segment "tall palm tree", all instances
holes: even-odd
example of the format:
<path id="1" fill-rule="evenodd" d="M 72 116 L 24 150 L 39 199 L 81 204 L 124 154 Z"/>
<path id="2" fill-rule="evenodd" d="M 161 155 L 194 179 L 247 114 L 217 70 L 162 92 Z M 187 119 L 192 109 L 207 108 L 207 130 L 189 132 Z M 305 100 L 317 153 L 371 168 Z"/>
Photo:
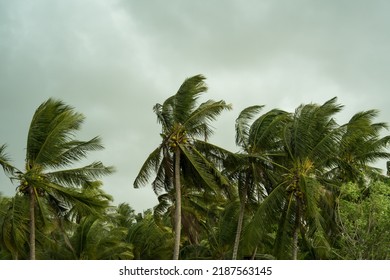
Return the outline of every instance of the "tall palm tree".
<path id="1" fill-rule="evenodd" d="M 223 111 L 232 107 L 223 101 L 217 101 L 209 100 L 201 104 L 197 108 L 197 101 L 201 94 L 207 90 L 206 84 L 204 83 L 205 77 L 201 75 L 197 75 L 185 80 L 176 94 L 170 97 L 162 104 L 156 104 L 154 108 L 158 121 L 162 126 L 162 133 L 161 131 L 162 142 L 149 156 L 141 168 L 134 182 L 134 187 L 137 188 L 142 185 L 146 184 L 152 172 L 156 173 L 156 177 L 152 184 L 154 191 L 158 194 L 162 191 L 169 192 L 173 187 L 175 190 L 175 211 L 174 226 L 175 238 L 173 254 L 173 259 L 179 259 L 181 223 L 181 177 L 185 171 L 191 172 L 194 178 L 198 180 L 198 185 L 206 186 L 212 189 L 216 190 L 221 183 L 227 184 L 221 176 L 218 170 L 204 154 L 196 148 L 197 142 L 206 142 L 199 139 L 199 136 L 205 140 L 213 133 L 210 123 Z"/>
<path id="2" fill-rule="evenodd" d="M 28 215 L 28 202 L 26 198 L 18 194 L 11 198 L 0 196 L 0 252 L 1 250 L 0 259 L 9 259 L 11 258 L 15 260 L 28 258 L 28 230 L 29 226 Z"/>
<path id="3" fill-rule="evenodd" d="M 342 106 L 336 103 L 336 97 L 321 105 L 311 104 L 299 106 L 293 117 L 292 121 L 283 134 L 287 158 L 287 164 L 284 166 L 288 168 L 283 183 L 286 187 L 287 196 L 286 211 L 291 217 L 283 217 L 283 225 L 291 228 L 293 237 L 292 244 L 292 258 L 297 260 L 298 248 L 298 236 L 300 232 L 304 240 L 307 236 L 312 239 L 314 243 L 325 248 L 329 246 L 325 237 L 324 226 L 321 217 L 320 203 L 322 196 L 325 192 L 324 184 L 326 184 L 326 171 L 329 168 L 330 160 L 336 156 L 336 150 L 337 144 L 340 140 L 340 132 L 337 124 L 334 119 L 334 115 L 342 109 Z M 293 216 L 293 220 L 292 225 L 287 225 L 287 221 Z M 285 234 L 282 229 L 280 238 L 284 239 Z"/>
<path id="4" fill-rule="evenodd" d="M 309 243 L 319 252 L 324 253 L 329 246 L 324 229 L 324 221 L 320 207 L 327 189 L 326 184 L 332 183 L 327 180 L 327 171 L 330 167 L 331 161 L 336 155 L 336 149 L 341 133 L 339 127 L 333 118 L 335 114 L 341 110 L 342 106 L 336 104 L 336 99 L 334 98 L 321 105 L 309 104 L 299 106 L 286 124 L 282 129 L 282 143 L 285 156 L 277 160 L 277 165 L 273 165 L 280 179 L 272 191 L 260 205 L 247 230 L 249 238 L 264 236 L 267 231 L 271 231 L 273 226 L 277 226 L 274 254 L 276 258 L 288 258 L 297 259 L 299 246 L 298 241 L 300 235 L 303 243 Z"/>
<path id="5" fill-rule="evenodd" d="M 384 180 L 384 175 L 382 175 L 382 170 L 372 165 L 380 160 L 390 159 L 390 154 L 388 150 L 390 139 L 389 135 L 382 136 L 384 131 L 388 128 L 388 124 L 381 122 L 375 122 L 375 118 L 379 115 L 377 110 L 359 111 L 353 115 L 348 122 L 340 126 L 341 137 L 337 147 L 337 152 L 336 156 L 332 161 L 331 168 L 328 173 L 329 179 L 335 182 L 338 187 L 331 189 L 332 196 L 328 196 L 329 205 L 324 205 L 328 209 L 324 212 L 328 215 L 327 220 L 332 221 L 331 226 L 327 231 L 329 235 L 334 243 L 339 243 L 341 234 L 343 230 L 336 221 L 340 220 L 339 213 L 339 201 L 340 191 L 344 185 L 353 182 L 359 187 L 361 192 L 367 193 L 374 181 Z"/>
<path id="6" fill-rule="evenodd" d="M 102 149 L 100 138 L 96 137 L 88 141 L 81 141 L 74 139 L 74 134 L 79 130 L 84 118 L 82 114 L 75 112 L 73 108 L 65 104 L 61 101 L 50 98 L 39 106 L 33 117 L 28 131 L 25 166 L 24 170 L 14 167 L 10 162 L 4 151 L 4 145 L 0 149 L 0 163 L 5 171 L 12 179 L 19 182 L 18 192 L 29 197 L 29 213 L 30 227 L 29 231 L 30 259 L 35 259 L 35 231 L 36 209 L 43 213 L 43 201 L 49 201 L 57 205 L 58 210 L 64 205 L 76 205 L 80 208 L 91 213 L 95 212 L 95 207 L 103 207 L 108 203 L 99 199 L 95 199 L 93 195 L 80 191 L 80 187 L 113 172 L 113 168 L 104 166 L 100 161 L 81 167 L 75 167 L 68 169 L 62 169 L 86 158 L 88 152 Z"/>
<path id="7" fill-rule="evenodd" d="M 330 176 L 338 180 L 342 183 L 353 182 L 364 183 L 365 179 L 369 178 L 375 180 L 382 171 L 377 169 L 371 165 L 381 159 L 390 159 L 390 154 L 386 149 L 390 142 L 390 136 L 381 136 L 382 131 L 388 128 L 388 124 L 381 122 L 373 122 L 378 115 L 378 110 L 368 110 L 359 112 L 353 115 L 349 121 L 341 127 L 342 135 L 338 148 L 337 156 L 334 161 L 334 167 L 329 171 Z"/>
<path id="8" fill-rule="evenodd" d="M 289 114 L 283 111 L 276 109 L 270 111 L 257 118 L 253 123 L 250 123 L 256 114 L 261 110 L 263 106 L 251 106 L 243 110 L 239 115 L 236 121 L 236 143 L 242 150 L 238 153 L 230 156 L 225 164 L 229 175 L 237 184 L 240 203 L 236 235 L 234 245 L 232 258 L 236 259 L 237 257 L 246 206 L 249 203 L 259 203 L 272 189 L 271 185 L 272 179 L 270 172 L 272 169 L 273 158 L 280 154 L 281 144 L 280 146 L 281 139 L 280 132 L 282 127 L 288 118 Z"/>

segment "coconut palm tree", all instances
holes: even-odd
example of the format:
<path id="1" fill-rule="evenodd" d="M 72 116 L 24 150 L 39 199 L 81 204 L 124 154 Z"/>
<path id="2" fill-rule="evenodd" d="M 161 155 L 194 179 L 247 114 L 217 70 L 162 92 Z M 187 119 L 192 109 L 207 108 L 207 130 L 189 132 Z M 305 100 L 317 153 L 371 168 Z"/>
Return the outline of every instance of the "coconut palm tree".
<path id="1" fill-rule="evenodd" d="M 173 259 L 179 259 L 181 223 L 181 188 L 182 190 L 181 177 L 184 172 L 191 172 L 193 176 L 198 182 L 196 185 L 210 188 L 215 190 L 222 184 L 227 184 L 221 176 L 215 165 L 200 151 L 196 147 L 197 142 L 202 142 L 207 145 L 206 141 L 213 131 L 209 124 L 223 111 L 232 107 L 223 101 L 217 101 L 209 100 L 201 104 L 197 108 L 197 101 L 201 94 L 207 90 L 206 84 L 204 83 L 205 77 L 201 75 L 197 75 L 185 80 L 176 94 L 170 97 L 162 104 L 156 104 L 154 108 L 158 121 L 162 126 L 162 133 L 161 131 L 162 142 L 149 156 L 141 168 L 134 182 L 134 187 L 137 188 L 147 183 L 151 173 L 155 173 L 156 177 L 152 184 L 155 193 L 159 195 L 162 191 L 169 192 L 173 187 L 175 190 L 175 211 L 174 226 L 175 238 L 173 254 Z"/>
<path id="2" fill-rule="evenodd" d="M 340 127 L 341 137 L 337 147 L 337 152 L 336 156 L 332 161 L 331 168 L 328 173 L 329 179 L 335 182 L 337 187 L 327 191 L 333 195 L 328 197 L 328 205 L 322 205 L 328 208 L 323 212 L 327 215 L 326 219 L 332 221 L 331 226 L 327 231 L 335 244 L 339 242 L 343 229 L 339 227 L 336 221 L 340 219 L 339 214 L 339 201 L 340 191 L 345 184 L 354 183 L 359 187 L 361 192 L 368 194 L 369 186 L 378 180 L 382 181 L 386 178 L 382 174 L 382 170 L 372 165 L 379 161 L 390 158 L 390 153 L 387 151 L 390 139 L 388 135 L 382 136 L 384 130 L 388 128 L 387 124 L 382 122 L 375 122 L 374 119 L 379 115 L 377 110 L 359 111 L 351 117 L 349 121 Z"/>
<path id="3" fill-rule="evenodd" d="M 329 175 L 333 178 L 338 180 L 342 183 L 354 182 L 363 184 L 365 180 L 369 178 L 375 180 L 381 174 L 381 170 L 371 165 L 381 159 L 390 159 L 390 153 L 386 150 L 390 142 L 390 136 L 381 136 L 383 130 L 388 129 L 388 124 L 381 122 L 373 122 L 379 112 L 376 110 L 369 110 L 356 113 L 348 122 L 341 127 L 342 131 L 342 137 L 339 143 L 337 155 L 334 161 L 334 167 L 329 171 Z"/>
<path id="4" fill-rule="evenodd" d="M 39 106 L 33 117 L 28 131 L 25 166 L 23 170 L 13 166 L 4 151 L 5 146 L 0 147 L 0 164 L 13 181 L 17 181 L 19 185 L 17 189 L 18 193 L 29 197 L 29 218 L 30 222 L 29 233 L 30 259 L 35 259 L 35 233 L 36 207 L 40 213 L 45 213 L 43 201 L 50 201 L 50 203 L 55 204 L 57 209 L 62 209 L 71 205 L 75 205 L 84 211 L 94 213 L 96 208 L 106 207 L 107 202 L 95 197 L 89 193 L 83 193 L 79 187 L 90 183 L 103 176 L 113 173 L 113 168 L 104 166 L 101 162 L 94 162 L 86 166 L 63 169 L 87 157 L 88 152 L 102 149 L 100 138 L 96 137 L 88 141 L 81 141 L 74 139 L 74 134 L 79 130 L 84 118 L 82 114 L 75 112 L 73 108 L 65 104 L 61 101 L 50 98 Z M 42 214 L 44 220 L 48 217 Z"/>
<path id="5" fill-rule="evenodd" d="M 299 246 L 298 241 L 301 235 L 302 242 L 308 244 L 319 253 L 324 254 L 329 247 L 324 230 L 324 221 L 320 207 L 327 190 L 326 185 L 332 183 L 327 180 L 327 171 L 330 167 L 331 161 L 336 155 L 337 145 L 340 140 L 341 131 L 333 118 L 335 114 L 341 110 L 342 106 L 337 105 L 335 97 L 321 105 L 313 104 L 304 104 L 298 107 L 282 130 L 282 143 L 285 156 L 280 158 L 273 166 L 280 179 L 273 189 L 260 205 L 246 231 L 248 238 L 253 240 L 263 237 L 277 227 L 275 241 L 274 256 L 278 258 L 288 258 L 297 259 Z"/>
<path id="6" fill-rule="evenodd" d="M 237 184 L 240 203 L 240 208 L 234 245 L 232 258 L 236 260 L 242 231 L 245 209 L 248 203 L 258 204 L 272 189 L 272 179 L 270 171 L 272 170 L 273 158 L 279 155 L 281 151 L 281 129 L 290 115 L 283 111 L 276 109 L 270 111 L 257 118 L 253 123 L 250 123 L 256 114 L 261 110 L 263 106 L 251 106 L 243 110 L 239 115 L 236 121 L 236 143 L 240 148 L 240 152 L 228 157 L 225 166 L 230 178 Z"/>
<path id="7" fill-rule="evenodd" d="M 329 246 L 325 237 L 323 220 L 321 217 L 321 211 L 319 206 L 324 193 L 326 193 L 326 172 L 329 168 L 330 161 L 337 155 L 336 147 L 340 139 L 340 132 L 339 127 L 334 119 L 334 115 L 340 111 L 343 107 L 336 103 L 336 97 L 321 105 L 311 104 L 299 106 L 296 111 L 291 122 L 286 128 L 283 135 L 287 158 L 286 164 L 287 170 L 282 184 L 286 187 L 287 200 L 285 206 L 287 216 L 283 218 L 280 237 L 282 241 L 289 226 L 292 231 L 292 258 L 297 260 L 298 248 L 298 236 L 300 232 L 303 239 L 310 238 L 312 243 L 319 248 L 321 247 L 326 250 Z M 293 216 L 293 223 L 289 222 Z M 285 225 L 286 229 L 282 229 Z"/>

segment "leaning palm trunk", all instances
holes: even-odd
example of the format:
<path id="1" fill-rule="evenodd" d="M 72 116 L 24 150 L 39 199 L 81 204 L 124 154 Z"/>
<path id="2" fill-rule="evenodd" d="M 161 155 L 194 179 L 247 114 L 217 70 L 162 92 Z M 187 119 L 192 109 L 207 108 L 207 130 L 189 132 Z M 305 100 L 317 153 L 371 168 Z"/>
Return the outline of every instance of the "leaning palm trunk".
<path id="1" fill-rule="evenodd" d="M 240 208 L 238 220 L 237 229 L 236 233 L 234 246 L 233 251 L 232 259 L 235 260 L 237 259 L 238 249 L 241 237 L 243 222 L 245 211 L 245 205 L 246 203 L 245 198 L 241 201 L 240 206 Z"/>
<path id="2" fill-rule="evenodd" d="M 295 222 L 293 236 L 293 247 L 292 256 L 293 260 L 297 260 L 298 250 L 298 237 L 300 225 L 300 205 L 299 198 L 296 198 L 297 202 L 296 211 Z"/>
<path id="3" fill-rule="evenodd" d="M 252 254 L 251 259 L 251 260 L 255 260 L 258 248 L 258 246 L 256 246 Z"/>
<path id="4" fill-rule="evenodd" d="M 30 187 L 30 203 L 29 207 L 30 217 L 30 234 L 29 238 L 30 244 L 30 260 L 34 260 L 36 259 L 35 252 L 35 196 L 34 189 L 31 185 Z"/>
<path id="5" fill-rule="evenodd" d="M 175 158 L 174 173 L 175 195 L 176 205 L 175 209 L 174 230 L 175 235 L 174 244 L 173 260 L 178 260 L 179 258 L 180 245 L 181 233 L 181 194 L 180 171 L 180 148 L 178 147 L 177 146 L 174 154 Z"/>
<path id="6" fill-rule="evenodd" d="M 226 104 L 223 100 L 219 101 L 208 100 L 197 106 L 196 105 L 199 95 L 207 90 L 207 86 L 204 82 L 205 77 L 201 75 L 196 76 L 186 79 L 179 89 L 176 94 L 167 99 L 161 104 L 157 103 L 153 109 L 157 116 L 157 120 L 162 126 L 162 133 L 159 135 L 164 139 L 161 145 L 151 153 L 141 168 L 134 182 L 134 187 L 137 188 L 146 184 L 152 172 L 156 174 L 156 178 L 152 184 L 155 192 L 158 196 L 162 190 L 167 191 L 171 191 L 173 184 L 175 191 L 175 213 L 173 226 L 174 234 L 174 242 L 173 259 L 178 259 L 180 252 L 181 220 L 181 176 L 191 177 L 200 183 L 199 188 L 209 187 L 214 190 L 223 185 L 228 185 L 227 181 L 222 176 L 213 162 L 209 161 L 204 154 L 207 150 L 224 150 L 207 143 L 207 141 L 200 141 L 195 138 L 201 137 L 206 140 L 213 131 L 209 124 L 212 121 L 225 109 L 231 109 L 231 106 Z M 198 141 L 202 147 L 199 151 L 197 146 Z M 187 164 L 180 163 L 183 159 Z M 182 170 L 180 165 L 187 167 Z"/>
<path id="7" fill-rule="evenodd" d="M 32 119 L 28 133 L 26 151 L 25 170 L 21 171 L 9 163 L 10 161 L 4 151 L 5 145 L 0 146 L 0 165 L 12 180 L 19 180 L 18 193 L 27 197 L 29 201 L 29 245 L 30 249 L 29 258 L 32 260 L 36 259 L 36 213 L 42 213 L 42 204 L 47 198 L 51 202 L 68 204 L 74 206 L 78 205 L 77 209 L 86 207 L 91 213 L 108 206 L 108 200 L 86 194 L 77 193 L 69 188 L 80 187 L 95 181 L 100 177 L 112 173 L 113 169 L 105 166 L 99 161 L 83 167 L 66 170 L 62 168 L 85 158 L 89 151 L 99 150 L 103 148 L 100 143 L 100 139 L 96 137 L 88 141 L 79 141 L 73 138 L 74 134 L 80 127 L 84 119 L 83 115 L 74 111 L 72 107 L 66 105 L 61 101 L 50 98 L 39 106 Z M 50 211 L 55 209 L 50 207 Z M 55 210 L 52 214 L 57 214 Z"/>

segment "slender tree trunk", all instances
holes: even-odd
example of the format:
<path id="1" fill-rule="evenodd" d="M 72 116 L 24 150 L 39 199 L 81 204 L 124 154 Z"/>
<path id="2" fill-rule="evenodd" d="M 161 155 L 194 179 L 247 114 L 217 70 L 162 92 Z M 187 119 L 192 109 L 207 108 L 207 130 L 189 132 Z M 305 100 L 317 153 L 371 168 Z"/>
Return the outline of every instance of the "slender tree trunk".
<path id="1" fill-rule="evenodd" d="M 64 228 L 63 221 L 62 217 L 58 217 L 57 220 L 61 231 L 64 239 L 64 241 L 67 246 L 72 252 L 75 258 L 77 257 L 77 254 L 71 243 L 67 234 Z"/>
<path id="2" fill-rule="evenodd" d="M 34 189 L 31 185 L 29 190 L 30 200 L 29 210 L 30 214 L 30 234 L 29 238 L 30 244 L 30 260 L 34 260 L 36 259 L 35 252 L 36 254 L 35 245 L 35 196 Z"/>
<path id="3" fill-rule="evenodd" d="M 175 231 L 174 245 L 173 260 L 178 260 L 179 258 L 180 245 L 181 233 L 181 193 L 180 170 L 180 148 L 178 147 L 177 146 L 174 154 L 175 158 L 174 169 L 174 173 L 175 195 L 175 199 L 176 203 L 175 210 L 175 216 L 174 233 Z"/>
<path id="4" fill-rule="evenodd" d="M 258 246 L 256 246 L 252 254 L 251 260 L 255 260 L 258 248 Z"/>
<path id="5" fill-rule="evenodd" d="M 245 212 L 245 208 L 246 200 L 247 199 L 243 198 L 240 204 L 240 207 L 238 220 L 236 233 L 235 240 L 234 244 L 233 251 L 232 259 L 235 260 L 237 259 L 238 249 L 241 237 L 242 228 L 243 224 L 243 220 Z"/>
<path id="6" fill-rule="evenodd" d="M 300 202 L 298 197 L 296 197 L 297 204 L 296 209 L 295 222 L 293 236 L 293 247 L 292 256 L 293 260 L 297 260 L 298 250 L 298 239 L 300 224 Z"/>

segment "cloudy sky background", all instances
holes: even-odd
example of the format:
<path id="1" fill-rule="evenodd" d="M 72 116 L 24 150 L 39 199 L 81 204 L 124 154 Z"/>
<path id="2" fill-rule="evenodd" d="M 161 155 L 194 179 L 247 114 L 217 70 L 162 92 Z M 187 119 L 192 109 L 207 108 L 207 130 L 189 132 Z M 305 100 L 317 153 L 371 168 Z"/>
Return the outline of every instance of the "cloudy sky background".
<path id="1" fill-rule="evenodd" d="M 114 165 L 118 172 L 104 179 L 104 189 L 114 197 L 116 203 L 127 202 L 138 212 L 154 206 L 157 201 L 149 185 L 142 189 L 133 189 L 133 181 L 146 157 L 159 144 L 161 131 L 151 107 L 174 94 L 185 78 L 201 73 L 206 76 L 209 89 L 202 99 L 224 100 L 233 105 L 234 110 L 223 113 L 215 124 L 215 134 L 211 142 L 233 151 L 237 150 L 234 144 L 234 121 L 240 111 L 247 106 L 258 104 L 267 105 L 263 112 L 275 108 L 291 111 L 303 103 L 322 103 L 335 96 L 345 107 L 338 120 L 341 124 L 358 111 L 376 108 L 381 111 L 378 121 L 390 122 L 390 74 L 390 1 L 311 1 L 239 0 L 180 1 L 70 0 L 64 1 L 42 0 L 0 1 L 0 144 L 7 143 L 7 150 L 16 166 L 23 168 L 27 132 L 33 113 L 39 105 L 50 97 L 59 98 L 85 115 L 86 120 L 77 138 L 86 140 L 98 135 L 102 138 L 106 150 L 89 154 L 89 162 L 100 160 L 107 165 Z M 4 195 L 13 196 L 16 187 L 4 176 L 0 174 L 0 192 Z"/>

